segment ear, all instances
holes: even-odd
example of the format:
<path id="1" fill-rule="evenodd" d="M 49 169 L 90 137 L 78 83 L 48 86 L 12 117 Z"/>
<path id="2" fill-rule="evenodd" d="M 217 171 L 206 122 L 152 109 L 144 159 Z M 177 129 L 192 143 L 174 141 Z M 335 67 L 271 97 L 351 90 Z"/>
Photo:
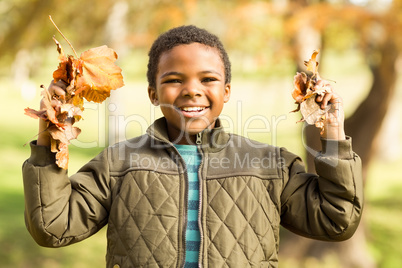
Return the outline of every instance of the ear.
<path id="1" fill-rule="evenodd" d="M 229 101 L 231 93 L 231 84 L 229 83 L 225 85 L 224 94 L 224 103 L 227 103 Z"/>
<path id="2" fill-rule="evenodd" d="M 159 104 L 159 102 L 156 90 L 155 88 L 149 86 L 148 89 L 148 95 L 150 100 L 153 105 L 158 106 Z"/>

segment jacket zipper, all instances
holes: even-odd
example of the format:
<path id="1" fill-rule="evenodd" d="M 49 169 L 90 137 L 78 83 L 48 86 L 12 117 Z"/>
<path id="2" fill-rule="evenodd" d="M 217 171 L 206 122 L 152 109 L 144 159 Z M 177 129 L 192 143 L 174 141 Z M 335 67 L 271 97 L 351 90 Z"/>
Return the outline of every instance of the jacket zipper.
<path id="1" fill-rule="evenodd" d="M 182 227 L 183 229 L 182 242 L 183 248 L 184 254 L 183 252 L 183 257 L 181 261 L 182 264 L 180 266 L 180 260 L 178 263 L 178 267 L 183 267 L 185 266 L 186 252 L 186 234 L 188 219 L 187 210 L 188 212 L 188 177 L 187 172 L 184 172 L 185 193 L 184 201 L 183 218 L 184 218 Z M 180 157 L 180 161 L 184 171 L 188 168 L 187 167 L 184 160 L 181 156 L 178 150 L 173 146 L 172 147 L 176 154 Z"/>
<path id="2" fill-rule="evenodd" d="M 197 145 L 201 145 L 202 143 L 202 133 L 201 132 L 197 134 L 196 137 L 196 143 Z"/>
<path id="3" fill-rule="evenodd" d="M 201 252 L 202 252 L 201 248 L 203 244 L 203 236 L 201 219 L 202 203 L 202 189 L 203 191 L 202 184 L 202 172 L 201 172 L 204 161 L 204 155 L 201 147 L 202 141 L 202 134 L 198 132 L 196 142 L 199 151 L 201 155 L 201 161 L 198 170 L 199 190 L 199 200 L 198 217 L 198 221 L 200 236 L 200 244 L 199 253 L 198 266 L 201 267 Z"/>
<path id="4" fill-rule="evenodd" d="M 188 221 L 188 217 L 187 213 L 188 209 L 188 176 L 187 172 L 184 172 L 185 182 L 185 197 L 184 201 L 185 203 L 184 210 L 183 215 L 184 213 L 183 230 L 183 235 L 182 242 L 184 250 L 184 251 L 181 268 L 182 267 L 184 268 L 185 264 L 186 254 L 186 233 Z M 173 146 L 172 146 L 177 155 L 180 157 L 182 166 L 186 171 L 187 167 L 184 160 L 181 156 L 178 150 Z M 196 144 L 198 145 L 202 144 L 202 134 L 198 132 L 196 139 Z M 201 226 L 200 223 L 200 218 L 201 198 L 199 202 L 200 204 L 198 215 L 199 228 Z M 200 230 L 200 246 L 201 244 L 202 238 L 201 229 Z M 203 161 L 201 160 L 200 166 L 198 171 L 200 176 L 200 168 Z M 200 260 L 200 255 L 202 254 L 199 254 L 199 262 Z M 200 148 L 200 152 L 201 150 L 200 146 L 196 146 Z M 199 191 L 201 192 L 201 186 Z M 199 267 L 201 267 L 200 265 L 199 263 Z"/>
<path id="5" fill-rule="evenodd" d="M 201 162 L 198 170 L 199 180 L 199 203 L 198 218 L 198 222 L 200 233 L 200 245 L 198 265 L 200 268 L 201 252 L 201 248 L 203 237 L 201 227 L 201 211 L 202 201 L 201 196 L 202 196 L 201 173 L 201 166 L 203 163 L 203 158 L 202 150 L 200 145 L 202 144 L 202 134 L 198 133 L 196 137 L 196 143 L 199 150 L 201 154 Z M 188 217 L 187 213 L 188 209 L 188 176 L 187 172 L 184 173 L 185 179 L 185 208 L 183 214 L 184 212 L 183 233 L 183 237 L 182 242 L 184 246 L 183 262 L 182 267 L 186 266 L 185 265 L 186 253 L 186 233 L 188 221 Z M 180 156 L 182 164 L 186 171 L 187 167 L 185 163 L 177 149 L 175 148 L 177 154 Z"/>
<path id="6" fill-rule="evenodd" d="M 184 161 L 180 155 L 180 152 L 179 155 L 181 158 L 182 164 L 186 172 L 184 172 L 185 182 L 184 180 L 185 186 L 185 198 L 184 200 L 185 204 L 183 213 L 184 217 L 183 228 L 183 240 L 182 242 L 184 247 L 183 248 L 184 252 L 183 257 L 183 263 L 182 267 L 186 266 L 185 265 L 186 255 L 186 234 L 188 222 L 188 214 L 187 216 L 188 208 L 188 180 L 187 167 Z"/>

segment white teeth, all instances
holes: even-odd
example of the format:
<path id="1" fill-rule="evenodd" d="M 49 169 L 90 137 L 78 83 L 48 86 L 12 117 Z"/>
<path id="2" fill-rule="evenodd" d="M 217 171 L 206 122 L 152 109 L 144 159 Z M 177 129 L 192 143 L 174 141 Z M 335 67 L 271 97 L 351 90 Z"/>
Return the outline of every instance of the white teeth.
<path id="1" fill-rule="evenodd" d="M 188 112 L 190 112 L 201 111 L 205 109 L 205 107 L 182 107 L 181 110 Z"/>

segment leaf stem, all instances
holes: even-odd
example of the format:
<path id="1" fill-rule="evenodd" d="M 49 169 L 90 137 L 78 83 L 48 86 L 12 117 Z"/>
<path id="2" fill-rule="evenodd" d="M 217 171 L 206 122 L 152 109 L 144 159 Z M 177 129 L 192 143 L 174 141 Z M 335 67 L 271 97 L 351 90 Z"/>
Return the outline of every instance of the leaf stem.
<path id="1" fill-rule="evenodd" d="M 64 35 L 59 29 L 53 20 L 50 14 L 49 17 L 49 18 L 52 23 L 57 30 L 66 41 L 69 45 L 77 58 L 79 58 L 74 48 L 67 38 Z"/>

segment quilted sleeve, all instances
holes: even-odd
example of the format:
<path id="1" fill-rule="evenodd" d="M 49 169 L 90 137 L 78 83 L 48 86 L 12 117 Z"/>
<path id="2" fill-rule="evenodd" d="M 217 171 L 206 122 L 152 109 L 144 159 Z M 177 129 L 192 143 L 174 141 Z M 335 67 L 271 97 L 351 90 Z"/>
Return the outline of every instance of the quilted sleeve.
<path id="1" fill-rule="evenodd" d="M 350 238 L 354 233 L 360 221 L 363 205 L 363 191 L 361 169 L 361 159 L 351 150 L 351 140 L 348 136 L 346 141 L 336 141 L 322 140 L 322 152 L 317 155 L 315 159 L 316 170 L 318 175 L 306 173 L 304 166 L 300 158 L 284 149 L 280 150 L 284 164 L 282 168 L 284 187 L 281 196 L 281 224 L 286 228 L 300 235 L 320 240 L 332 240 L 341 241 Z"/>
<path id="2" fill-rule="evenodd" d="M 25 161 L 22 168 L 25 200 L 25 220 L 28 231 L 39 245 L 49 247 L 60 247 L 80 241 L 95 233 L 107 223 L 110 200 L 110 187 L 109 170 L 107 158 L 107 150 L 105 150 L 87 164 L 76 174 L 69 178 L 66 170 L 61 169 L 56 166 L 54 156 L 47 147 L 36 145 L 34 141 L 31 145 L 31 157 Z"/>

